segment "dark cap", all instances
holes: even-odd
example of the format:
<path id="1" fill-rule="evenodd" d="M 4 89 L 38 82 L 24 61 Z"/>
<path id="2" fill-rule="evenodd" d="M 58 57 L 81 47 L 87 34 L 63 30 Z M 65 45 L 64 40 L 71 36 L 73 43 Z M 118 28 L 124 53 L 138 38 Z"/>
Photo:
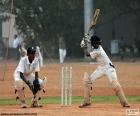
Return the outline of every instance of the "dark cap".
<path id="1" fill-rule="evenodd" d="M 31 54 L 35 54 L 36 50 L 35 47 L 28 47 L 27 51 L 27 55 Z"/>

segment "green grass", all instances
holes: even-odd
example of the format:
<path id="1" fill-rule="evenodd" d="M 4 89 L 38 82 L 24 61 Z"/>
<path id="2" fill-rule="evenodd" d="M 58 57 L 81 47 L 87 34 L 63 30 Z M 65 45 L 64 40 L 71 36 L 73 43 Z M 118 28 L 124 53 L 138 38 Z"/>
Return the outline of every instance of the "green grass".
<path id="1" fill-rule="evenodd" d="M 92 102 L 97 103 L 118 103 L 119 101 L 117 97 L 118 96 L 96 96 L 92 97 Z M 61 97 L 48 97 L 46 98 L 42 98 L 40 101 L 40 103 L 45 104 L 59 104 L 61 103 L 60 98 Z M 19 102 L 15 100 L 17 99 L 0 99 L 0 105 L 17 105 L 18 103 Z M 140 96 L 127 96 L 127 100 L 131 103 L 140 103 Z M 83 97 L 79 96 L 73 96 L 72 99 L 72 104 L 82 103 L 81 102 L 83 101 Z M 31 98 L 26 98 L 27 103 L 30 104 Z"/>

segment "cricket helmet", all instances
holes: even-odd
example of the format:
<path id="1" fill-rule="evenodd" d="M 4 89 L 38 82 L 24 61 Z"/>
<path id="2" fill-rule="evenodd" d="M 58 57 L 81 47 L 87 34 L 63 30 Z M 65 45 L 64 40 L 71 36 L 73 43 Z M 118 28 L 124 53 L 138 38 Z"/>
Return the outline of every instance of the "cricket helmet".
<path id="1" fill-rule="evenodd" d="M 28 47 L 27 51 L 27 55 L 31 54 L 35 54 L 36 50 L 36 48 L 34 47 Z"/>
<path id="2" fill-rule="evenodd" d="M 96 44 L 101 45 L 102 41 L 97 35 L 92 35 L 94 36 L 91 36 L 90 42 L 91 40 L 91 45 Z"/>

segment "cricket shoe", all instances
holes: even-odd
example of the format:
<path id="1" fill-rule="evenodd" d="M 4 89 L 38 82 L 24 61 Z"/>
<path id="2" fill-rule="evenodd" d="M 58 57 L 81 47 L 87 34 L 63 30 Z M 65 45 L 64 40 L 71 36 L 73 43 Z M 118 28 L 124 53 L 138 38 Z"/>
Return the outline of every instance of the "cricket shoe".
<path id="1" fill-rule="evenodd" d="M 128 108 L 131 106 L 129 104 L 125 104 L 125 105 L 122 106 Z"/>
<path id="2" fill-rule="evenodd" d="M 20 103 L 20 107 L 23 108 L 27 108 L 28 106 L 25 101 L 26 100 L 21 100 Z"/>
<path id="3" fill-rule="evenodd" d="M 80 105 L 79 108 L 83 108 L 91 105 L 91 103 L 84 103 Z"/>
<path id="4" fill-rule="evenodd" d="M 21 103 L 21 108 L 27 108 L 29 106 L 25 103 L 23 103 L 22 105 Z"/>
<path id="5" fill-rule="evenodd" d="M 40 104 L 36 101 L 32 101 L 31 106 L 32 107 L 42 107 L 44 106 Z"/>

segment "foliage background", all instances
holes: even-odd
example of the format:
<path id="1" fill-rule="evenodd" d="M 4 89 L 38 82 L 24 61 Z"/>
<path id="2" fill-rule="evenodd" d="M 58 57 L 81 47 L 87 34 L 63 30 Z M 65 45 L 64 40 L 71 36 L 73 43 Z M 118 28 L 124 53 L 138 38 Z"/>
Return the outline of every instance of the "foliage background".
<path id="1" fill-rule="evenodd" d="M 18 31 L 23 37 L 28 46 L 32 44 L 35 45 L 40 45 L 44 49 L 45 53 L 54 58 L 58 57 L 58 35 L 63 34 L 66 41 L 67 51 L 67 57 L 83 57 L 83 51 L 79 45 L 82 38 L 84 34 L 84 0 L 13 0 L 13 6 L 12 13 L 16 15 L 16 27 Z M 133 52 L 133 45 L 138 49 L 138 57 L 140 54 L 140 16 L 140 1 L 138 0 L 93 0 L 93 9 L 99 8 L 101 9 L 101 13 L 96 30 L 96 34 L 98 34 L 103 40 L 103 45 L 106 51 L 110 54 L 110 44 L 111 40 L 117 39 L 121 42 L 121 38 L 124 38 L 125 44 L 124 46 L 131 49 L 131 52 Z M 10 12 L 11 0 L 0 0 L 0 12 Z M 4 18 L 1 19 L 4 20 Z"/>

